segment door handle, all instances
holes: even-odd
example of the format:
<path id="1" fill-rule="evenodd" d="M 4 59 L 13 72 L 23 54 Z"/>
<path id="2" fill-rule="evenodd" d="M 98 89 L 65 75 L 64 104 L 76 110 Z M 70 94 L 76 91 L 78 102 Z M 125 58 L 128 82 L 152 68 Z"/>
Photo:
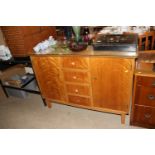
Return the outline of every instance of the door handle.
<path id="1" fill-rule="evenodd" d="M 144 114 L 145 118 L 150 118 L 151 116 L 151 114 L 145 114 L 145 116 Z"/>
<path id="2" fill-rule="evenodd" d="M 148 95 L 148 99 L 153 100 L 155 99 L 155 96 L 153 95 Z"/>
<path id="3" fill-rule="evenodd" d="M 152 84 L 153 87 L 155 87 L 155 80 Z"/>

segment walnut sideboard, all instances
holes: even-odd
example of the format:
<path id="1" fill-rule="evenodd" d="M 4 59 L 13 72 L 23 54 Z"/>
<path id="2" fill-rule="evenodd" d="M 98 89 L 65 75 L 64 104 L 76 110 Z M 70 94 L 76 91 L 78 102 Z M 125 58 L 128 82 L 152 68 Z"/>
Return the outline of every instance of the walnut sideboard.
<path id="1" fill-rule="evenodd" d="M 48 107 L 51 108 L 51 102 L 55 102 L 69 105 L 81 108 L 85 108 L 104 112 L 108 112 L 122 115 L 121 116 L 121 123 L 124 124 L 125 122 L 125 115 L 129 113 L 130 104 L 132 92 L 133 72 L 134 72 L 135 58 L 133 57 L 118 57 L 120 56 L 113 57 L 109 56 L 83 55 L 78 54 L 74 55 L 70 54 L 66 55 L 53 54 L 39 55 L 31 55 L 32 64 L 41 92 L 42 96 L 45 100 Z"/>

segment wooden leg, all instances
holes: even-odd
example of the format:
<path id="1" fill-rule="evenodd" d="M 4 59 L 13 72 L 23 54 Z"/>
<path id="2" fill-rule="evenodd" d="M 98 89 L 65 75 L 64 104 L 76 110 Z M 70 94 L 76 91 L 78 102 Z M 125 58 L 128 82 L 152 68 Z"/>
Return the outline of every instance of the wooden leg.
<path id="1" fill-rule="evenodd" d="M 125 114 L 121 114 L 121 124 L 125 124 Z"/>
<path id="2" fill-rule="evenodd" d="M 48 107 L 49 108 L 53 107 L 52 106 L 52 105 L 51 101 L 47 100 L 45 100 L 46 104 Z"/>
<path id="3" fill-rule="evenodd" d="M 7 92 L 4 86 L 3 85 L 1 80 L 0 79 L 0 84 L 6 97 L 8 98 L 9 97 Z"/>

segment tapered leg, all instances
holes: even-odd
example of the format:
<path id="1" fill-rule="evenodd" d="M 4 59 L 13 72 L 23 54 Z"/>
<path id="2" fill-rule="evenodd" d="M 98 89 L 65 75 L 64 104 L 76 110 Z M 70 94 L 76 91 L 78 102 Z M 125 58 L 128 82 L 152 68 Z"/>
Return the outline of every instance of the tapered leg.
<path id="1" fill-rule="evenodd" d="M 51 101 L 45 99 L 45 102 L 48 107 L 48 108 L 52 108 L 52 104 Z"/>
<path id="2" fill-rule="evenodd" d="M 121 114 L 121 124 L 125 124 L 125 114 Z"/>
<path id="3" fill-rule="evenodd" d="M 44 104 L 44 106 L 47 106 L 45 99 L 42 97 L 42 100 Z"/>
<path id="4" fill-rule="evenodd" d="M 7 92 L 4 86 L 3 85 L 1 80 L 0 79 L 0 84 L 6 97 L 8 98 L 9 97 Z"/>

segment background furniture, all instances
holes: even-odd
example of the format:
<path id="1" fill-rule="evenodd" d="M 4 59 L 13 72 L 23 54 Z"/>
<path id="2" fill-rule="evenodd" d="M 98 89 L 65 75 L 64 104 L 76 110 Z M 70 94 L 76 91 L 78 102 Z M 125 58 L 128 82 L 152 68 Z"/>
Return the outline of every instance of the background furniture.
<path id="1" fill-rule="evenodd" d="M 33 49 L 34 46 L 40 42 L 46 39 L 51 35 L 55 37 L 56 37 L 56 32 L 55 27 L 45 26 L 2 26 L 1 28 L 7 44 L 11 52 L 14 57 L 21 57 L 28 56 L 28 54 L 32 53 Z"/>
<path id="2" fill-rule="evenodd" d="M 134 89 L 132 106 L 130 123 L 132 125 L 134 125 L 149 128 L 155 128 L 155 72 L 153 72 L 153 68 L 155 61 L 155 51 L 146 51 L 142 52 L 139 52 L 138 61 L 137 60 L 136 71 L 134 81 Z"/>
<path id="3" fill-rule="evenodd" d="M 133 125 L 150 128 L 155 128 L 155 73 L 141 72 L 137 72 L 135 75 L 134 92 L 132 108 L 131 120 L 130 124 Z"/>
<path id="4" fill-rule="evenodd" d="M 6 90 L 6 89 L 13 90 L 11 89 L 15 90 L 24 91 L 31 93 L 38 94 L 40 94 L 40 91 L 38 90 L 33 89 L 35 88 L 29 88 L 29 86 L 33 81 L 34 83 L 35 78 L 33 74 L 25 74 L 25 76 L 29 77 L 27 81 L 23 83 L 19 88 L 19 86 L 15 86 L 15 84 L 12 84 L 15 83 L 17 83 L 13 80 L 11 80 L 12 82 L 13 83 L 8 85 L 7 85 L 2 81 L 0 79 L 0 83 L 6 96 L 9 97 L 9 95 Z"/>
<path id="5" fill-rule="evenodd" d="M 18 64 L 0 72 L 0 85 L 2 88 L 6 96 L 6 97 L 13 96 L 17 97 L 24 98 L 27 96 L 26 92 L 31 93 L 37 94 L 40 95 L 40 90 L 37 84 L 37 82 L 34 74 L 30 73 L 26 73 L 24 67 L 26 67 L 26 66 L 22 64 Z M 21 79 L 12 79 L 12 77 L 18 77 L 16 76 L 20 77 L 24 76 L 28 77 L 26 79 L 22 81 Z M 44 101 L 44 98 L 43 101 L 45 105 L 46 105 Z"/>
<path id="6" fill-rule="evenodd" d="M 146 50 L 153 50 L 154 49 L 155 39 L 155 31 L 149 31 L 151 32 L 147 32 L 142 35 L 139 35 L 139 40 L 138 49 L 139 51 Z"/>
<path id="7" fill-rule="evenodd" d="M 78 107 L 90 109 L 99 111 L 115 113 L 121 115 L 121 122 L 125 124 L 125 114 L 128 114 L 130 105 L 134 65 L 134 58 L 114 58 L 101 56 L 97 57 L 93 56 L 68 55 L 70 56 L 48 55 L 32 55 L 31 58 L 34 71 L 41 91 L 42 96 L 46 101 L 48 107 L 51 107 L 51 102 L 57 102 L 62 104 L 66 104 Z"/>

